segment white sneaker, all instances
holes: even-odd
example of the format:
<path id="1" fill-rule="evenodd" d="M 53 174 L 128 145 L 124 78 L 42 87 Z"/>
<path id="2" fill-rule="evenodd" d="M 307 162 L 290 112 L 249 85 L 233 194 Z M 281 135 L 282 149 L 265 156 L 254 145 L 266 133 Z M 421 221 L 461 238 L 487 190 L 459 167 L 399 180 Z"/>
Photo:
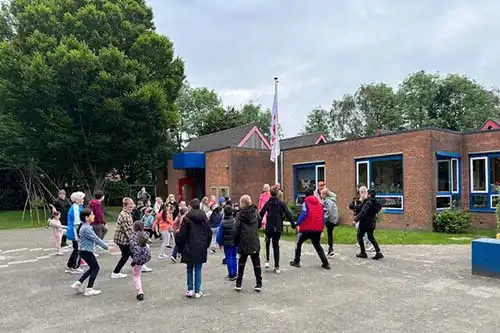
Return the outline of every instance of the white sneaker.
<path id="1" fill-rule="evenodd" d="M 195 295 L 193 290 L 189 290 L 191 291 L 186 291 L 185 296 L 189 298 L 195 297 L 193 296 Z"/>
<path id="2" fill-rule="evenodd" d="M 265 262 L 265 269 L 271 268 L 270 267 L 270 266 L 269 262 Z"/>
<path id="3" fill-rule="evenodd" d="M 143 265 L 141 271 L 142 272 L 152 272 L 153 270 L 145 265 Z"/>
<path id="4" fill-rule="evenodd" d="M 173 263 L 177 263 L 177 259 L 175 257 L 171 256 L 170 259 Z"/>
<path id="5" fill-rule="evenodd" d="M 161 254 L 158 256 L 158 260 L 159 258 L 160 260 L 168 258 L 168 256 L 163 254 Z"/>
<path id="6" fill-rule="evenodd" d="M 74 282 L 71 286 L 72 289 L 76 291 L 77 294 L 81 294 L 83 293 L 82 284 L 80 281 L 75 281 L 77 282 Z"/>
<path id="7" fill-rule="evenodd" d="M 84 272 L 83 269 L 79 268 L 75 269 L 71 268 L 66 268 L 65 271 L 65 273 L 72 274 L 82 274 Z"/>
<path id="8" fill-rule="evenodd" d="M 199 298 L 200 298 L 204 295 L 202 291 L 197 292 L 199 293 L 195 293 L 194 298 L 198 299 Z"/>
<path id="9" fill-rule="evenodd" d="M 82 268 L 78 268 L 74 269 L 74 271 L 75 273 L 73 274 L 82 274 L 86 271 Z"/>
<path id="10" fill-rule="evenodd" d="M 84 296 L 93 296 L 100 295 L 102 292 L 99 290 L 98 290 L 91 288 L 87 288 L 84 293 Z"/>
<path id="11" fill-rule="evenodd" d="M 274 271 L 276 274 L 280 274 L 281 270 L 280 272 L 280 268 L 275 268 Z"/>
<path id="12" fill-rule="evenodd" d="M 56 252 L 56 255 L 58 256 L 62 256 L 65 254 L 62 252 Z"/>
<path id="13" fill-rule="evenodd" d="M 111 273 L 111 279 L 119 279 L 126 278 L 127 276 L 127 274 L 121 273 Z"/>

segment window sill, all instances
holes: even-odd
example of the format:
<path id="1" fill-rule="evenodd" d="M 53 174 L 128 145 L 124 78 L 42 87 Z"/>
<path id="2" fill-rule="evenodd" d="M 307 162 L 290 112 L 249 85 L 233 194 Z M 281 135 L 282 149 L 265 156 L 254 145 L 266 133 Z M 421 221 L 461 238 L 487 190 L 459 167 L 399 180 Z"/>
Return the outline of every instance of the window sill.
<path id="1" fill-rule="evenodd" d="M 382 212 L 385 214 L 404 214 L 404 209 L 382 209 Z"/>
<path id="2" fill-rule="evenodd" d="M 471 208 L 470 207 L 469 212 L 478 213 L 496 213 L 496 209 L 486 208 Z"/>

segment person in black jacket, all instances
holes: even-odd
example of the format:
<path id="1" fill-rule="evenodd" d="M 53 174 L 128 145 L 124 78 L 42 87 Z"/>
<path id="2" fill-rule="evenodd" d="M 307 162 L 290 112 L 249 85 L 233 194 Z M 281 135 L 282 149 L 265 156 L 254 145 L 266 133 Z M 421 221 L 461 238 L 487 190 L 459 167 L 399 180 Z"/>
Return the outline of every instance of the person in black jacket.
<path id="1" fill-rule="evenodd" d="M 227 264 L 228 274 L 226 278 L 231 281 L 235 281 L 237 273 L 237 248 L 234 241 L 235 225 L 235 220 L 233 216 L 233 208 L 229 205 L 224 206 L 224 217 L 219 227 L 217 237 L 217 242 L 221 248 L 223 248 L 225 256 L 225 263 Z"/>
<path id="2" fill-rule="evenodd" d="M 184 217 L 180 231 L 176 237 L 176 244 L 178 252 L 182 254 L 181 262 L 187 264 L 187 286 L 186 297 L 192 297 L 199 298 L 203 296 L 203 292 L 201 291 L 202 265 L 207 262 L 207 250 L 210 244 L 212 233 L 205 214 L 200 208 L 200 200 L 194 199 L 189 203 L 192 209 Z M 193 274 L 194 276 L 194 289 L 193 286 Z"/>
<path id="3" fill-rule="evenodd" d="M 363 238 L 366 233 L 368 235 L 368 239 L 372 244 L 375 248 L 376 254 L 372 259 L 377 260 L 381 259 L 384 257 L 380 250 L 379 246 L 374 236 L 374 231 L 376 227 L 376 219 L 377 215 L 382 208 L 380 204 L 376 199 L 376 192 L 373 190 L 368 190 L 368 194 L 367 198 L 363 202 L 359 212 L 354 218 L 354 223 L 359 223 L 357 237 L 361 252 L 355 256 L 359 258 L 368 258 L 365 250 L 365 246 Z"/>
<path id="4" fill-rule="evenodd" d="M 350 203 L 349 207 L 353 212 L 355 216 L 359 214 L 361 210 L 362 202 L 366 199 L 368 190 L 366 186 L 362 185 L 358 188 L 358 189 L 356 197 L 352 199 L 354 200 Z M 366 235 L 365 235 L 364 239 L 365 247 L 369 248 L 366 250 L 371 251 L 373 250 L 373 249 Z M 358 231 L 359 229 L 359 224 L 358 222 L 355 226 Z M 356 237 L 356 246 L 359 247 L 359 244 Z"/>
<path id="5" fill-rule="evenodd" d="M 273 187 L 270 192 L 271 196 L 267 202 L 262 208 L 259 214 L 262 219 L 267 214 L 267 222 L 265 228 L 265 243 L 266 257 L 265 268 L 269 268 L 270 253 L 270 243 L 272 242 L 275 266 L 274 270 L 278 275 L 280 272 L 280 268 L 279 261 L 280 257 L 279 242 L 283 229 L 283 222 L 286 217 L 290 222 L 293 229 L 294 227 L 294 219 L 292 214 L 285 203 L 277 198 L 278 194 L 277 188 Z"/>
<path id="6" fill-rule="evenodd" d="M 66 191 L 64 190 L 60 190 L 58 194 L 58 198 L 55 202 L 53 206 L 61 215 L 60 221 L 63 226 L 67 226 L 68 212 L 71 206 L 71 204 L 66 197 Z M 61 242 L 61 247 L 66 247 L 67 245 L 67 240 L 66 235 L 65 233 L 62 237 Z"/>
<path id="7" fill-rule="evenodd" d="M 234 239 L 240 256 L 238 264 L 238 270 L 235 290 L 241 291 L 242 287 L 242 283 L 246 261 L 250 255 L 252 262 L 256 279 L 256 285 L 253 289 L 259 293 L 262 289 L 262 275 L 260 263 L 260 241 L 258 231 L 261 226 L 261 220 L 256 206 L 252 204 L 251 196 L 247 195 L 243 195 L 240 199 L 240 211 L 236 218 L 236 223 Z"/>

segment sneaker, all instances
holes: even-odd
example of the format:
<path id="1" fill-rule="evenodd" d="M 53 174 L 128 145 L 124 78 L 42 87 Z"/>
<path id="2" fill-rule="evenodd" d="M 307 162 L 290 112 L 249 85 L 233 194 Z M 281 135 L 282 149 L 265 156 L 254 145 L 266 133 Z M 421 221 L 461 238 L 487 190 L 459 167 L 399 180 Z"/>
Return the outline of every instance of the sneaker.
<path id="1" fill-rule="evenodd" d="M 210 254 L 215 255 L 216 253 L 217 252 L 213 249 L 210 249 Z"/>
<path id="2" fill-rule="evenodd" d="M 300 263 L 298 263 L 294 261 L 290 261 L 290 266 L 294 267 L 299 268 L 301 267 Z"/>
<path id="3" fill-rule="evenodd" d="M 91 288 L 87 288 L 84 293 L 84 296 L 96 296 L 101 294 L 102 292 L 99 290 L 98 290 Z"/>
<path id="4" fill-rule="evenodd" d="M 222 261 L 222 265 L 226 265 L 227 263 L 227 261 L 225 257 Z"/>
<path id="5" fill-rule="evenodd" d="M 384 258 L 383 254 L 379 252 L 371 259 L 375 260 L 379 260 Z"/>
<path id="6" fill-rule="evenodd" d="M 194 298 L 198 299 L 202 297 L 203 297 L 204 293 L 201 291 L 197 292 L 199 293 L 195 293 Z"/>
<path id="7" fill-rule="evenodd" d="M 274 271 L 276 274 L 280 274 L 280 268 L 279 267 L 275 267 L 274 270 Z"/>
<path id="8" fill-rule="evenodd" d="M 77 282 L 74 282 L 71 286 L 72 289 L 76 291 L 77 294 L 81 294 L 83 293 L 82 284 L 80 281 L 75 281 Z"/>
<path id="9" fill-rule="evenodd" d="M 144 299 L 144 294 L 140 293 L 142 294 L 138 294 L 136 297 L 137 300 L 139 301 L 143 301 Z"/>
<path id="10" fill-rule="evenodd" d="M 120 279 L 128 277 L 126 276 L 128 275 L 123 273 L 119 272 L 121 273 L 111 273 L 111 279 Z"/>
<path id="11" fill-rule="evenodd" d="M 168 258 L 168 256 L 164 254 L 160 254 L 158 257 L 159 260 L 160 258 L 160 260 Z"/>
<path id="12" fill-rule="evenodd" d="M 327 270 L 330 270 L 331 268 L 330 264 L 328 263 L 323 263 L 321 267 Z"/>
<path id="13" fill-rule="evenodd" d="M 268 263 L 266 260 L 265 265 L 265 269 L 269 269 L 270 267 L 269 261 Z"/>
<path id="14" fill-rule="evenodd" d="M 355 257 L 360 258 L 368 258 L 367 254 L 365 253 L 360 253 L 355 255 L 357 256 Z"/>
<path id="15" fill-rule="evenodd" d="M 56 255 L 58 256 L 62 256 L 65 254 L 62 252 L 56 252 Z"/>
<path id="16" fill-rule="evenodd" d="M 334 256 L 334 252 L 333 248 L 329 248 L 327 254 L 328 252 L 327 256 L 329 257 L 333 257 Z"/>
<path id="17" fill-rule="evenodd" d="M 374 252 L 375 250 L 373 246 L 367 246 L 366 249 L 367 252 Z"/>
<path id="18" fill-rule="evenodd" d="M 190 291 L 186 291 L 185 296 L 189 298 L 195 297 L 194 296 L 194 291 L 192 290 L 188 290 Z"/>
<path id="19" fill-rule="evenodd" d="M 173 263 L 177 263 L 177 259 L 175 257 L 171 256 L 170 259 Z"/>
<path id="20" fill-rule="evenodd" d="M 153 270 L 145 265 L 143 265 L 141 271 L 142 272 L 146 272 L 144 273 L 148 272 L 152 272 Z"/>
<path id="21" fill-rule="evenodd" d="M 240 291 L 242 290 L 242 287 L 237 285 L 236 287 L 235 285 L 235 290 L 239 292 Z"/>
<path id="22" fill-rule="evenodd" d="M 262 286 L 261 284 L 257 284 L 254 288 L 255 291 L 257 292 L 261 292 L 262 290 Z"/>

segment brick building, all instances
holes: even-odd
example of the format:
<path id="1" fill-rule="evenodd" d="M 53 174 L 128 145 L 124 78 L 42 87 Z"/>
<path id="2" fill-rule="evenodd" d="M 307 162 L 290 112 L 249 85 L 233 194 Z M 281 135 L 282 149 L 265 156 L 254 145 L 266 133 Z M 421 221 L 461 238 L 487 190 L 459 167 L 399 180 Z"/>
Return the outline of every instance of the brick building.
<path id="1" fill-rule="evenodd" d="M 475 132 L 463 133 L 435 128 L 384 134 L 352 140 L 335 141 L 326 143 L 323 136 L 315 135 L 281 140 L 280 170 L 279 177 L 287 202 L 300 202 L 307 188 L 315 189 L 319 181 L 325 181 L 328 187 L 336 193 L 342 223 L 350 223 L 352 214 L 347 207 L 360 183 L 375 189 L 384 208 L 383 227 L 431 230 L 433 217 L 436 211 L 449 208 L 454 205 L 471 211 L 474 226 L 492 228 L 496 226 L 496 204 L 499 196 L 496 184 L 500 184 L 500 129 L 488 127 Z M 263 183 L 272 183 L 274 179 L 274 166 L 269 160 L 269 143 L 254 125 L 214 134 L 216 141 L 225 138 L 226 143 L 217 147 L 205 137 L 197 138 L 193 145 L 170 161 L 168 167 L 169 193 L 179 193 L 187 182 L 185 178 L 196 178 L 197 186 L 190 179 L 190 186 L 197 187 L 196 196 L 206 193 L 225 194 L 236 198 L 245 193 L 251 194 L 253 198 L 257 198 Z M 189 168 L 189 160 L 199 156 L 198 171 Z M 184 164 L 178 161 L 184 157 Z"/>

